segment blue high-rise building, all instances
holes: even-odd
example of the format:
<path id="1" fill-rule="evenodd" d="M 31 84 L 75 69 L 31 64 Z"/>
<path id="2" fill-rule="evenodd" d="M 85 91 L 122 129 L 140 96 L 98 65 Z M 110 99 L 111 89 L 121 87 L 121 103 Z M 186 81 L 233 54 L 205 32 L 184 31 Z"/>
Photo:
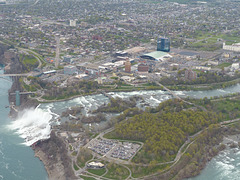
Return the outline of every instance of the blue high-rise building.
<path id="1" fill-rule="evenodd" d="M 163 38 L 158 38 L 157 43 L 157 51 L 161 51 L 168 52 L 170 51 L 170 39 L 169 38 L 165 38 L 161 37 Z"/>

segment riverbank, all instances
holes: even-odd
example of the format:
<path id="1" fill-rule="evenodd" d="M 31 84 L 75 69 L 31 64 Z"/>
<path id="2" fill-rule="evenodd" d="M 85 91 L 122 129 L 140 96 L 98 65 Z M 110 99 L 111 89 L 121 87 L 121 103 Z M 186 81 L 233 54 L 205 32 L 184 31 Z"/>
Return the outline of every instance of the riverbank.
<path id="1" fill-rule="evenodd" d="M 228 135 L 224 136 L 222 142 L 221 142 L 224 146 L 225 148 L 219 151 L 216 155 L 209 157 L 208 161 L 205 164 L 199 171 L 196 176 L 192 177 L 186 180 L 197 180 L 206 179 L 206 175 L 205 171 L 209 171 L 205 168 L 209 168 L 209 162 L 210 164 L 213 160 L 213 158 L 215 162 L 216 158 L 220 158 L 218 157 L 223 155 L 221 154 L 227 154 L 225 153 L 231 151 L 235 154 L 239 154 L 240 150 L 240 146 L 239 146 L 238 142 L 240 142 L 240 133 L 238 133 L 234 135 Z M 219 176 L 217 178 L 215 173 L 215 176 L 213 173 L 213 178 L 211 178 L 212 179 L 214 180 L 219 179 L 219 177 L 223 178 L 223 179 L 225 178 L 221 176 L 224 174 L 224 171 L 228 171 L 228 169 L 223 169 L 221 170 L 223 174 L 221 175 L 217 175 Z M 225 161 L 227 161 L 222 159 L 223 161 L 223 162 L 218 162 L 219 164 L 223 164 L 224 167 L 224 160 Z M 208 176 L 209 178 L 210 180 L 210 177 Z M 230 164 L 229 166 L 231 166 Z M 232 179 L 234 179 L 233 177 Z"/>
<path id="2" fill-rule="evenodd" d="M 131 93 L 123 93 L 123 92 L 119 93 L 119 95 L 121 95 L 121 96 L 126 96 L 126 94 L 130 95 Z M 152 92 L 151 93 L 156 95 L 156 91 Z M 161 99 L 160 97 L 155 96 L 155 98 L 157 98 L 157 99 Z M 45 161 L 47 161 L 46 163 L 48 162 L 48 159 L 45 159 Z M 149 94 L 149 92 L 145 92 L 146 94 Z M 65 104 L 64 107 L 67 108 Z M 132 93 L 132 94 L 135 94 L 135 93 Z M 58 103 L 56 103 L 56 106 Z M 116 93 L 114 93 L 115 95 Z M 161 92 L 160 94 L 162 94 Z M 85 101 L 87 100 L 85 99 Z M 95 99 L 94 101 L 96 101 Z M 141 92 L 144 93 L 144 92 Z M 150 99 L 150 98 L 147 98 Z M 88 102 L 85 102 L 88 103 Z M 214 93 L 215 94 L 215 93 Z M 143 95 L 143 94 L 142 94 Z M 204 145 L 203 146 L 204 146 Z"/>
<path id="3" fill-rule="evenodd" d="M 52 131 L 50 138 L 50 139 L 42 141 L 39 141 L 37 144 L 32 146 L 33 149 L 35 153 L 35 156 L 39 158 L 43 163 L 48 174 L 48 176 L 50 180 L 55 179 L 62 180 L 71 179 L 77 179 L 74 174 L 72 167 L 72 163 L 70 158 L 68 157 L 66 144 L 57 136 L 55 132 Z"/>
<path id="4" fill-rule="evenodd" d="M 52 137 L 48 140 L 43 141 L 37 146 L 35 150 L 36 156 L 40 158 L 44 164 L 47 171 L 50 179 L 57 179 L 66 178 L 65 174 L 69 176 L 66 177 L 71 177 L 72 173 L 68 171 L 72 169 L 72 167 L 71 160 L 63 159 L 65 160 L 61 159 L 67 154 L 64 149 L 57 149 L 51 145 L 55 145 L 57 147 L 62 147 L 63 145 L 62 143 L 58 144 L 55 143 L 60 141 L 56 140 L 58 139 L 51 136 Z M 37 103 L 28 101 L 28 99 L 26 99 L 22 101 L 23 105 L 19 108 L 25 108 L 33 106 L 34 108 L 37 104 Z M 57 161 L 51 157 L 53 157 L 53 156 L 57 158 Z M 66 162 L 70 163 L 65 166 Z M 61 152 L 58 150 L 63 150 L 63 152 L 59 153 Z M 29 106 L 25 105 L 23 104 L 29 104 Z M 155 98 L 158 100 L 161 98 Z M 76 97 L 72 97 L 72 99 L 74 98 Z M 64 101 L 66 100 L 62 100 L 60 101 Z"/>
<path id="5" fill-rule="evenodd" d="M 40 146 L 34 146 L 37 148 L 32 148 L 34 151 L 35 157 L 38 157 L 40 161 L 42 161 L 44 165 L 44 167 L 48 174 L 48 178 L 52 180 L 53 179 L 57 179 L 64 180 L 68 178 L 68 176 L 73 179 L 76 177 L 70 172 L 69 174 L 69 168 L 64 164 L 69 164 L 62 160 L 61 161 L 62 155 L 63 154 L 59 153 L 58 149 L 57 149 L 55 154 L 49 155 L 48 153 L 52 144 L 54 144 L 52 136 L 49 140 L 42 141 Z M 12 121 L 16 120 L 18 118 L 19 112 L 21 112 L 26 109 L 36 108 L 39 104 L 36 100 L 30 99 L 25 95 L 26 96 L 21 96 L 20 100 L 21 102 L 21 106 L 15 106 L 15 95 L 9 95 L 8 98 L 10 110 L 8 114 Z M 21 87 L 18 78 L 14 78 L 13 80 L 12 78 L 12 84 L 9 90 L 8 89 L 8 94 L 13 93 L 17 90 L 21 91 Z M 7 63 L 8 69 L 4 72 L 10 74 L 15 72 L 16 67 L 17 68 L 18 64 L 17 62 L 15 68 L 14 63 L 5 62 L 7 61 L 2 57 L 1 58 L 1 63 L 6 65 Z M 51 157 L 50 159 L 49 157 L 54 156 L 59 161 L 53 161 Z M 47 142 L 51 142 L 50 146 Z M 59 145 L 55 145 L 56 147 Z M 68 161 L 68 159 L 65 160 Z"/>
<path id="6" fill-rule="evenodd" d="M 172 179 L 176 180 L 189 179 L 187 178 L 193 179 L 199 175 L 203 169 L 205 169 L 208 163 L 221 152 L 227 148 L 231 148 L 231 141 L 226 141 L 226 137 L 238 137 L 240 134 L 240 130 L 233 135 L 234 128 L 225 129 L 224 127 L 218 127 L 214 125 L 211 129 L 205 130 L 196 138 L 186 150 L 186 151 L 179 161 L 175 163 L 165 170 L 141 178 L 139 179 L 159 180 L 157 179 L 165 180 Z M 224 134 L 224 136 L 221 135 Z"/>
<path id="7" fill-rule="evenodd" d="M 158 86 L 154 86 L 154 88 L 149 88 L 137 89 L 131 88 L 133 89 L 100 89 L 97 91 L 92 93 L 82 94 L 76 95 L 62 99 L 58 99 L 48 100 L 42 98 L 34 97 L 30 97 L 30 99 L 34 100 L 39 104 L 47 103 L 62 102 L 74 99 L 79 97 L 86 96 L 101 94 L 113 92 L 113 93 L 122 92 L 126 92 L 145 91 L 152 91 L 156 90 L 167 91 L 162 88 L 163 87 Z M 188 92 L 195 91 L 206 91 L 222 89 L 223 89 L 220 84 L 219 88 L 218 86 L 214 87 L 214 88 L 210 86 L 206 87 L 200 87 L 202 85 L 191 85 L 187 86 L 187 84 L 185 88 L 175 88 L 175 86 L 168 86 L 166 87 L 173 91 L 190 91 Z M 239 80 L 232 84 L 231 83 L 227 86 L 224 86 L 224 88 L 229 88 L 240 83 L 240 79 L 237 79 Z M 198 86 L 200 86 L 199 87 L 195 87 Z"/>
<path id="8" fill-rule="evenodd" d="M 240 83 L 240 78 L 239 78 L 229 81 L 222 82 L 209 84 L 203 84 L 187 85 L 181 85 L 171 86 L 167 86 L 170 90 L 174 90 L 191 91 L 201 91 L 212 90 L 221 88 L 225 88 L 233 86 L 239 83 Z"/>

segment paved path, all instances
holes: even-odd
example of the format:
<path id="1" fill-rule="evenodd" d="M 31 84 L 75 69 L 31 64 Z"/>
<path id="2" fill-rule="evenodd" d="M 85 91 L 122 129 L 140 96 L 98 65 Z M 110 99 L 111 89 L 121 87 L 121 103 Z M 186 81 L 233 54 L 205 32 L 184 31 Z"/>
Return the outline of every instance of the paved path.
<path id="1" fill-rule="evenodd" d="M 172 97 L 178 98 L 176 99 L 182 100 L 179 96 L 165 86 L 158 82 L 155 82 L 156 84 L 162 87 L 171 94 L 174 96 Z"/>
<path id="2" fill-rule="evenodd" d="M 40 69 L 42 65 L 42 62 L 43 60 L 39 54 L 34 51 L 27 49 L 17 47 L 18 49 L 26 53 L 30 53 L 32 55 L 37 59 L 38 63 L 38 67 L 36 68 Z"/>

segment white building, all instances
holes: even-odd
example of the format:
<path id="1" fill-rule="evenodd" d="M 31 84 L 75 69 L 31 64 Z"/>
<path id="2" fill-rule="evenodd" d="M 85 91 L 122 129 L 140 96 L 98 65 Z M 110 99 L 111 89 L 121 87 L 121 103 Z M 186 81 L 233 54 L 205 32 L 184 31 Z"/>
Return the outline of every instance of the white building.
<path id="1" fill-rule="evenodd" d="M 103 164 L 100 162 L 91 162 L 87 164 L 87 167 L 90 168 L 104 168 L 105 167 L 104 164 Z"/>
<path id="2" fill-rule="evenodd" d="M 231 45 L 226 45 L 224 42 L 223 44 L 223 49 L 226 50 L 238 52 L 240 52 L 240 43 L 236 43 Z"/>
<path id="3" fill-rule="evenodd" d="M 72 27 L 76 27 L 76 20 L 70 20 L 70 26 Z"/>
<path id="4" fill-rule="evenodd" d="M 196 66 L 195 69 L 199 70 L 203 70 L 207 71 L 211 70 L 211 67 L 201 66 Z"/>
<path id="5" fill-rule="evenodd" d="M 233 63 L 231 66 L 230 70 L 233 71 L 240 69 L 239 68 L 239 63 Z"/>

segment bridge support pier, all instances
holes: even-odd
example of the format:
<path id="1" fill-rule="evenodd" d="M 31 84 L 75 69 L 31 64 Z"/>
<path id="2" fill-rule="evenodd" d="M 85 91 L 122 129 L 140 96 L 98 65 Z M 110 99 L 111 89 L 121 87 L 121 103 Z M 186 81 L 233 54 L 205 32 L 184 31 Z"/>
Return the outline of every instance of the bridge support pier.
<path id="1" fill-rule="evenodd" d="M 20 92 L 19 91 L 15 91 L 16 95 L 15 94 L 16 100 L 16 106 L 20 106 Z"/>

